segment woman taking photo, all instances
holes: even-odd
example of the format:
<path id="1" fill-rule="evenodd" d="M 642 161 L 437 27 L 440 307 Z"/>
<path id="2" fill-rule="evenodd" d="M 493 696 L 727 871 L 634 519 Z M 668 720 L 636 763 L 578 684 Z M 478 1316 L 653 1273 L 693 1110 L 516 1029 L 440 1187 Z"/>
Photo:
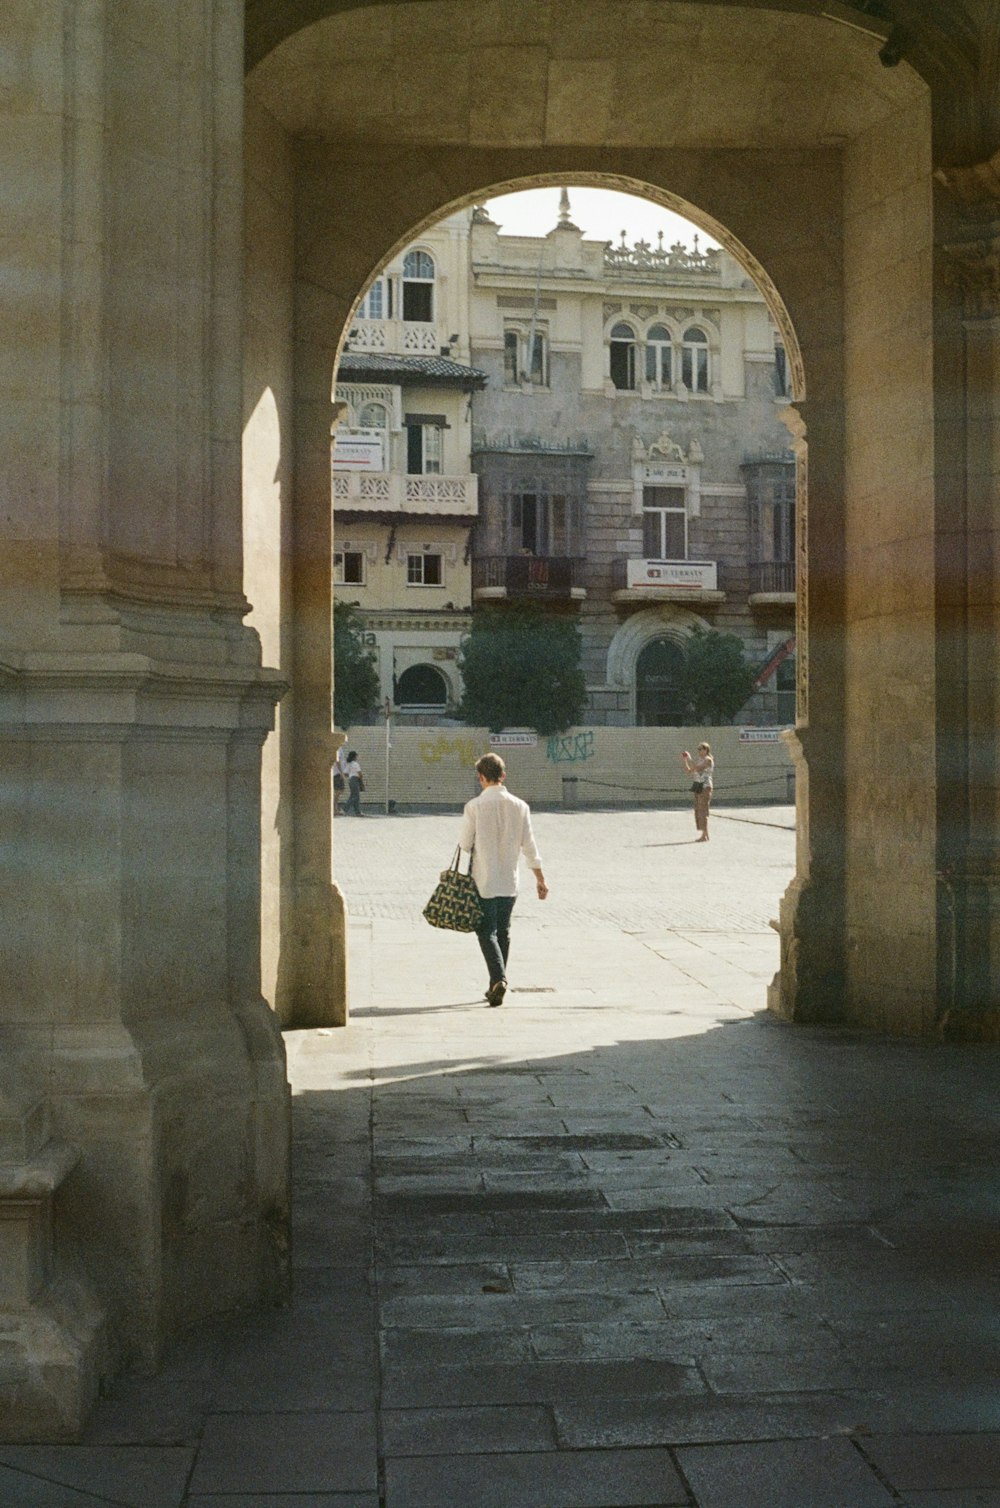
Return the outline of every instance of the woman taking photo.
<path id="1" fill-rule="evenodd" d="M 700 835 L 697 841 L 704 842 L 709 840 L 708 821 L 713 789 L 714 760 L 708 742 L 700 743 L 694 760 L 686 749 L 681 756 L 685 770 L 692 776 L 692 789 L 695 821 Z"/>

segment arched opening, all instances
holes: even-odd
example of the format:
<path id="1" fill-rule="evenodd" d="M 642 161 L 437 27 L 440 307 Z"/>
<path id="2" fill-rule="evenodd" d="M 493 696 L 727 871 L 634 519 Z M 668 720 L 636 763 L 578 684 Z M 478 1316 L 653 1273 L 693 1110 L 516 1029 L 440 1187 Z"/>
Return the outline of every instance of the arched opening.
<path id="1" fill-rule="evenodd" d="M 449 695 L 448 683 L 441 671 L 432 665 L 421 664 L 408 667 L 397 679 L 396 692 L 396 704 L 402 712 L 443 712 L 447 706 Z"/>
<path id="2" fill-rule="evenodd" d="M 880 69 L 870 37 L 793 12 L 770 15 L 767 47 L 755 35 L 756 18 L 724 6 L 702 8 L 697 87 L 703 109 L 682 124 L 667 151 L 621 122 L 612 142 L 591 106 L 556 123 L 521 121 L 522 137 L 497 149 L 491 130 L 467 123 L 465 103 L 456 102 L 455 142 L 490 142 L 489 164 L 473 150 L 451 150 L 437 98 L 432 123 L 393 121 L 393 150 L 414 126 L 414 151 L 375 186 L 370 167 L 388 145 L 383 112 L 363 98 L 338 114 L 335 80 L 347 78 L 355 53 L 368 57 L 382 17 L 369 9 L 329 17 L 283 44 L 254 71 L 253 106 L 269 114 L 269 146 L 300 136 L 311 144 L 288 168 L 297 183 L 296 504 L 317 520 L 330 467 L 324 423 L 340 329 L 349 346 L 363 287 L 449 210 L 531 183 L 612 182 L 684 211 L 740 261 L 768 302 L 777 336 L 758 352 L 757 373 L 778 405 L 787 394 L 808 419 L 810 512 L 805 514 L 805 423 L 790 412 L 798 482 L 794 545 L 800 587 L 797 631 L 800 729 L 808 731 L 809 773 L 819 777 L 820 807 L 806 823 L 811 843 L 823 842 L 822 880 L 804 866 L 799 891 L 832 882 L 838 895 L 809 914 L 812 941 L 789 952 L 790 977 L 801 975 L 803 957 L 815 957 L 832 1009 L 844 977 L 847 921 L 867 937 L 878 911 L 860 813 L 848 814 L 853 786 L 835 772 L 862 754 L 844 707 L 847 679 L 874 715 L 874 702 L 855 674 L 877 619 L 892 638 L 885 613 L 866 614 L 856 602 L 845 634 L 845 551 L 857 568 L 876 559 L 869 546 L 894 553 L 888 512 L 863 505 L 873 488 L 898 494 L 901 477 L 922 478 L 916 496 L 926 496 L 922 452 L 903 446 L 901 427 L 883 424 L 875 472 L 861 433 L 889 404 L 889 389 L 875 377 L 887 333 L 864 312 L 864 290 L 893 266 L 893 309 L 906 288 L 925 307 L 929 214 L 914 185 L 930 181 L 916 167 L 905 184 L 901 155 L 880 150 L 890 142 L 912 144 L 911 164 L 924 161 L 928 139 L 927 90 L 910 69 Z M 692 398 L 723 401 L 727 377 L 711 312 L 679 303 L 664 319 L 623 309 L 602 321 L 607 355 L 603 376 L 618 398 L 649 385 L 644 333 L 659 323 L 674 336 L 673 381 Z M 759 80 L 790 53 L 817 66 L 780 75 L 788 109 L 768 115 L 734 115 L 731 74 L 724 88 L 715 60 L 733 55 L 739 33 L 740 76 Z M 910 228 L 902 254 L 888 263 L 864 231 L 872 205 L 892 202 Z M 301 74 L 300 39 L 331 71 L 323 106 L 290 86 Z M 537 390 L 534 353 L 509 339 L 500 351 L 504 375 Z M 623 352 L 621 376 L 639 387 L 618 389 L 610 377 L 611 331 L 626 323 L 635 346 L 634 375 Z M 415 18 L 406 51 L 410 64 L 438 7 L 430 0 Z M 893 328 L 891 347 L 905 364 L 909 339 L 927 339 L 910 321 Z M 860 999 L 873 987 L 853 952 L 850 968 Z M 914 663 L 894 638 L 892 655 L 905 684 Z M 630 46 L 630 6 L 622 34 L 608 39 L 609 53 Z M 425 327 L 439 357 L 454 331 Z M 734 175 L 730 153 L 743 146 L 755 152 Z M 815 354 L 807 409 L 803 354 Z M 801 806 L 811 808 L 805 767 L 797 784 Z M 504 62 L 498 57 L 486 91 L 500 89 Z M 533 14 L 521 29 L 544 32 L 550 21 Z M 824 689 L 818 708 L 806 695 L 810 680 Z M 361 201 L 379 205 L 367 220 L 354 212 Z M 923 802 L 922 833 L 933 831 L 933 814 Z M 390 57 L 400 42 L 386 34 L 380 43 Z M 550 337 L 547 354 L 550 374 L 559 353 Z M 932 905 L 923 869 L 920 906 Z M 825 949 L 843 964 L 818 966 Z M 643 143 L 641 158 L 617 142 Z M 436 307 L 443 286 L 436 256 Z M 795 929 L 795 898 L 784 930 Z M 823 630 L 812 644 L 807 630 L 819 623 Z M 511 313 L 531 334 L 523 309 Z M 843 856 L 853 854 L 850 883 Z M 779 549 L 793 548 L 786 529 Z"/>
<path id="3" fill-rule="evenodd" d="M 681 695 L 681 687 L 684 664 L 684 650 L 674 639 L 664 637 L 653 640 L 644 647 L 639 656 L 636 667 L 636 696 L 637 722 L 644 727 L 681 727 L 684 722 L 684 707 Z"/>

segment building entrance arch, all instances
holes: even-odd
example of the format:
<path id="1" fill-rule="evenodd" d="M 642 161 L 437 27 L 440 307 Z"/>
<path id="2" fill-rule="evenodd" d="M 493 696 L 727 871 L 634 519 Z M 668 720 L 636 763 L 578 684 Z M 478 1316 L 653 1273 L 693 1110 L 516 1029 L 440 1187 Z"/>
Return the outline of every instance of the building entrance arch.
<path id="1" fill-rule="evenodd" d="M 997 1034 L 1000 1017 L 1000 775 L 997 768 L 998 610 L 1000 121 L 1000 15 L 965 0 L 893 0 L 891 35 L 867 5 L 618 1 L 611 29 L 603 6 L 251 0 L 247 79 L 237 6 L 164 3 L 150 28 L 141 7 L 65 6 L 66 27 L 14 20 L 8 139 L 13 195 L 5 329 L 1 621 L 10 841 L 7 903 L 16 958 L 1 999 L 0 1143 L 25 1295 L 10 1324 L 12 1371 L 32 1393 L 34 1438 L 74 1429 L 105 1352 L 48 1302 L 47 1233 L 90 1280 L 108 1329 L 122 1358 L 153 1364 L 169 1336 L 211 1314 L 280 1295 L 287 1271 L 287 1099 L 279 1024 L 316 1027 L 347 1019 L 345 922 L 331 861 L 331 380 L 358 295 L 387 257 L 452 207 L 523 185 L 599 182 L 638 191 L 685 213 L 737 254 L 768 297 L 789 361 L 792 439 L 808 504 L 798 530 L 798 871 L 781 910 L 781 970 L 770 1000 L 784 1016 L 912 1033 Z M 663 312 L 681 369 L 674 391 L 645 400 L 709 407 L 722 400 L 711 297 Z M 437 265 L 411 280 L 411 313 L 437 310 Z M 642 333 L 655 319 L 625 308 L 606 315 Z M 68 1357 L 61 1383 L 38 1350 Z M 539 352 L 538 371 L 560 358 L 554 338 Z M 872 761 L 892 776 L 873 794 Z"/>

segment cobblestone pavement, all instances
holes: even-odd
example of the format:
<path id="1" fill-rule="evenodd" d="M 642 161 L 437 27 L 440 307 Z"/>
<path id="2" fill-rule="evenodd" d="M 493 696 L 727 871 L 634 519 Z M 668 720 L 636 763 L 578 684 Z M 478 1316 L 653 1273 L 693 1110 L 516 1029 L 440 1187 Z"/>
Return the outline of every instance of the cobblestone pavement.
<path id="1" fill-rule="evenodd" d="M 769 921 L 790 875 L 794 839 L 787 809 L 718 813 L 710 845 L 693 845 L 690 813 L 539 813 L 536 825 L 552 895 L 544 904 L 526 892 L 515 911 L 509 995 L 498 1011 L 482 1001 L 485 971 L 474 940 L 430 930 L 418 914 L 452 846 L 456 819 L 436 815 L 337 822 L 337 872 L 351 903 L 353 1022 L 350 1030 L 288 1034 L 296 1129 L 295 1302 L 291 1308 L 200 1331 L 176 1351 L 160 1378 L 119 1383 L 79 1447 L 0 1447 L 1 1508 L 209 1508 L 682 1508 L 1000 1508 L 1000 1399 L 997 1392 L 997 1053 L 778 1024 L 760 1010 L 778 950 Z"/>

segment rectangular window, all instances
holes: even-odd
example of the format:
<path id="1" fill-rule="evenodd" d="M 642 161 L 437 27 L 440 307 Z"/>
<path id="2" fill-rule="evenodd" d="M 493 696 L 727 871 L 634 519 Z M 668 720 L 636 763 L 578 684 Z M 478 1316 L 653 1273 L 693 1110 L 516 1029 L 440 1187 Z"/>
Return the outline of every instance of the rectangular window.
<path id="1" fill-rule="evenodd" d="M 509 330 L 504 332 L 504 383 L 508 386 L 517 386 L 520 380 L 519 359 L 519 339 L 516 331 Z"/>
<path id="2" fill-rule="evenodd" d="M 536 332 L 533 339 L 531 367 L 531 381 L 538 386 L 547 386 L 548 380 L 547 342 L 543 333 Z"/>
<path id="3" fill-rule="evenodd" d="M 433 322 L 433 283 L 403 279 L 403 320 L 410 322 Z"/>
<path id="4" fill-rule="evenodd" d="M 682 560 L 687 559 L 687 519 L 685 489 L 677 487 L 661 487 L 652 486 L 644 488 L 643 548 L 645 559 Z"/>
<path id="5" fill-rule="evenodd" d="M 630 391 L 635 389 L 635 345 L 624 341 L 612 340 L 610 348 L 610 374 L 613 385 L 618 390 Z"/>
<path id="6" fill-rule="evenodd" d="M 420 553 L 407 555 L 407 585 L 441 586 L 443 582 L 442 557 L 439 553 Z"/>
<path id="7" fill-rule="evenodd" d="M 372 285 L 366 297 L 362 302 L 360 313 L 362 317 L 374 320 L 381 320 L 385 317 L 384 310 L 384 282 L 383 278 L 378 278 Z"/>
<path id="8" fill-rule="evenodd" d="M 334 563 L 334 583 L 338 585 L 364 585 L 365 580 L 364 571 L 364 555 L 360 552 L 336 552 L 333 557 Z"/>
<path id="9" fill-rule="evenodd" d="M 411 475 L 434 474 L 442 474 L 442 431 L 440 425 L 406 421 L 407 439 L 407 473 Z"/>

